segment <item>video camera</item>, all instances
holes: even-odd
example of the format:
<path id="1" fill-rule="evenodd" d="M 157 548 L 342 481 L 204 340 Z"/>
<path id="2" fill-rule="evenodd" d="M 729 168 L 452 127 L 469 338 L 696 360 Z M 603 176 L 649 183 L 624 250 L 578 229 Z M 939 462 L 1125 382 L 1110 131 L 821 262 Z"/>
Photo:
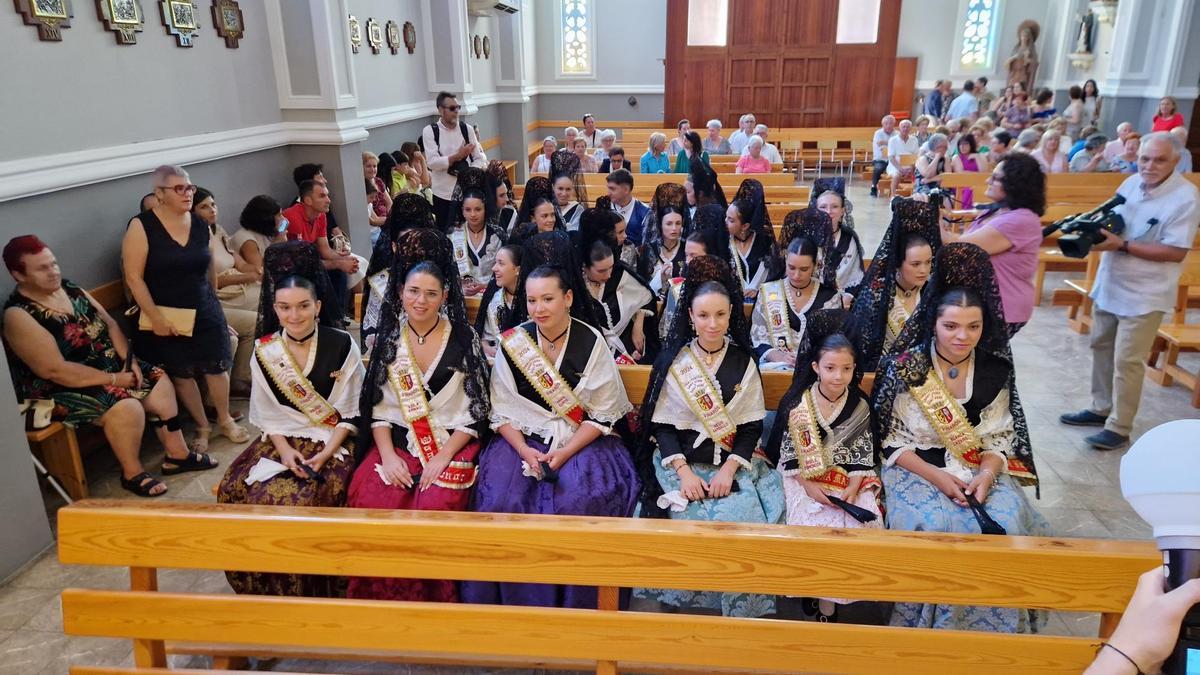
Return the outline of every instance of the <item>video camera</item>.
<path id="1" fill-rule="evenodd" d="M 929 204 L 933 205 L 936 209 L 940 210 L 947 199 L 948 198 L 952 198 L 948 191 L 938 187 L 929 190 L 927 194 Z"/>
<path id="2" fill-rule="evenodd" d="M 1104 240 L 1100 230 L 1106 230 L 1118 235 L 1125 230 L 1125 222 L 1121 215 L 1114 212 L 1114 208 L 1126 202 L 1124 197 L 1117 194 L 1091 211 L 1066 217 L 1044 228 L 1043 237 L 1048 236 L 1055 231 L 1059 231 L 1063 234 L 1058 240 L 1058 246 L 1065 256 L 1073 258 L 1086 258 L 1093 245 Z"/>

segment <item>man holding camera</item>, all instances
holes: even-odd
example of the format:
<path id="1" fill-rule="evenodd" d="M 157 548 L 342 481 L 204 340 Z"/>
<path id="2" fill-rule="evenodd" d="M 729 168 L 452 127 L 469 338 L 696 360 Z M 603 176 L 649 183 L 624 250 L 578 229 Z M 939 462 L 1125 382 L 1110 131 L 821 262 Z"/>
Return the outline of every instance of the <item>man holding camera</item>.
<path id="1" fill-rule="evenodd" d="M 452 198 L 458 171 L 469 167 L 486 168 L 487 159 L 471 126 L 460 120 L 460 105 L 454 95 L 448 92 L 440 92 L 435 100 L 440 119 L 424 128 L 421 143 L 430 170 L 433 195 L 433 208 L 438 226 L 444 232 L 453 227 Z"/>
<path id="2" fill-rule="evenodd" d="M 1094 302 L 1090 344 L 1093 352 L 1091 408 L 1060 416 L 1060 421 L 1068 425 L 1105 427 L 1085 440 L 1100 450 L 1116 450 L 1126 447 L 1140 400 L 1146 359 L 1165 313 L 1173 311 L 1182 264 L 1193 243 L 1200 220 L 1200 193 L 1188 180 L 1174 171 L 1184 149 L 1177 139 L 1166 133 L 1153 133 L 1142 139 L 1138 160 L 1138 174 L 1125 180 L 1117 191 L 1127 201 L 1116 208 L 1126 224 L 1121 236 L 1101 228 L 1103 239 L 1091 248 L 1103 252 L 1090 296 Z"/>

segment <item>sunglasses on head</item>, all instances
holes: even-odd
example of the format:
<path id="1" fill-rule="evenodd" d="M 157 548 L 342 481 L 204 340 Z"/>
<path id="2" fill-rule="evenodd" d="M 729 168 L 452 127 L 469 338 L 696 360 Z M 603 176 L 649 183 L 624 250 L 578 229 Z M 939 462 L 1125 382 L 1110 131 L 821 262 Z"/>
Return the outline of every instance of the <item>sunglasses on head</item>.
<path id="1" fill-rule="evenodd" d="M 158 186 L 159 189 L 172 190 L 177 194 L 182 196 L 194 194 L 198 189 L 196 185 L 192 184 L 180 184 L 182 185 L 168 186 Z"/>

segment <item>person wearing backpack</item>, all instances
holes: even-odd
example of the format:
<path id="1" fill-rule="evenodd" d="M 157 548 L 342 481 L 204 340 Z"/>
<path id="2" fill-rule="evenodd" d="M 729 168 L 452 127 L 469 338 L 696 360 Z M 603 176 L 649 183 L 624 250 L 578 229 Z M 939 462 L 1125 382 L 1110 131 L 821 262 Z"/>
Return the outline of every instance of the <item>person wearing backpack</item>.
<path id="1" fill-rule="evenodd" d="M 421 146 L 427 158 L 429 168 L 432 174 L 433 207 L 439 228 L 446 231 L 453 222 L 452 205 L 452 196 L 459 171 L 468 167 L 487 168 L 487 159 L 472 128 L 460 119 L 460 106 L 455 95 L 443 91 L 438 94 L 436 101 L 440 119 L 424 128 L 421 139 Z"/>

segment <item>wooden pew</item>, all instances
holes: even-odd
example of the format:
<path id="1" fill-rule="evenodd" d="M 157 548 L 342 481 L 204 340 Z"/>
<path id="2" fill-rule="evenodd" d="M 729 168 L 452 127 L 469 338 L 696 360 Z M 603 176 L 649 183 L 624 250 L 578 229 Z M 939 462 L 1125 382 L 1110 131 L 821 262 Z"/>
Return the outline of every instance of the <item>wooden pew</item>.
<path id="1" fill-rule="evenodd" d="M 764 186 L 795 187 L 797 182 L 794 175 L 780 173 L 746 175 L 732 174 L 720 176 L 723 188 L 728 182 L 734 191 L 744 178 L 754 178 L 760 181 Z M 638 173 L 634 179 L 634 187 L 657 186 L 663 184 L 675 184 L 682 185 L 687 179 L 688 173 L 644 174 Z M 583 183 L 589 190 L 596 189 L 607 189 L 607 174 L 601 173 L 583 173 Z M 530 173 L 530 176 L 547 176 L 547 173 Z"/>
<path id="2" fill-rule="evenodd" d="M 1200 324 L 1187 324 L 1186 317 L 1191 292 L 1200 286 L 1200 250 L 1192 250 L 1185 260 L 1179 284 L 1175 310 L 1171 323 L 1160 326 L 1147 363 L 1147 376 L 1162 386 L 1169 386 L 1177 380 L 1191 391 L 1191 405 L 1200 409 L 1200 372 L 1193 374 L 1178 364 L 1179 354 L 1200 351 Z M 1164 361 L 1160 367 L 1157 358 L 1165 352 Z"/>
<path id="3" fill-rule="evenodd" d="M 72 499 L 83 499 L 89 496 L 88 484 L 82 461 L 82 453 L 77 431 L 59 422 L 53 422 L 45 428 L 26 432 L 26 437 L 31 449 L 44 465 L 49 473 L 64 489 Z M 88 291 L 98 303 L 113 315 L 117 315 L 126 303 L 123 281 L 119 279 L 99 286 Z"/>
<path id="4" fill-rule="evenodd" d="M 1102 639 L 1112 632 L 1140 573 L 1162 564 L 1154 543 L 820 528 L 681 521 L 463 513 L 89 500 L 59 510 L 59 558 L 62 563 L 130 567 L 131 590 L 64 589 L 61 597 L 65 634 L 133 640 L 136 666 L 166 668 L 166 653 L 205 653 L 219 657 L 218 668 L 240 655 L 479 665 L 665 672 L 728 669 L 794 673 L 801 662 L 806 670 L 830 672 L 934 672 L 951 668 L 991 673 L 1078 673 L 1091 661 Z M 862 599 L 1015 607 L 1102 613 L 1100 637 L 1055 637 L 753 619 L 617 611 L 618 588 L 650 587 L 799 596 L 849 595 Z M 597 610 L 217 594 L 157 592 L 157 569 L 174 568 L 551 583 L 594 584 L 600 588 Z"/>

